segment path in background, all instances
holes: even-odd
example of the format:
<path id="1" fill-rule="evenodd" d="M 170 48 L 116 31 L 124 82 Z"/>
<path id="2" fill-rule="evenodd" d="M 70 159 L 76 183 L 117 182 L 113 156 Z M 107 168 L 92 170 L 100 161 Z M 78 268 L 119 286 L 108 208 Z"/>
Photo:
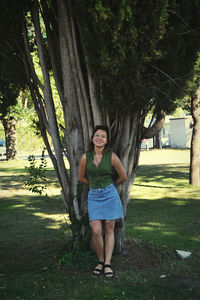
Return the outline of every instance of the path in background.
<path id="1" fill-rule="evenodd" d="M 141 152 L 140 156 L 139 165 L 143 165 L 164 164 L 175 164 L 173 163 L 180 164 L 186 163 L 189 164 L 190 162 L 190 150 L 188 149 L 178 150 L 180 149 L 164 149 L 160 150 L 150 149 L 149 151 L 143 150 Z"/>

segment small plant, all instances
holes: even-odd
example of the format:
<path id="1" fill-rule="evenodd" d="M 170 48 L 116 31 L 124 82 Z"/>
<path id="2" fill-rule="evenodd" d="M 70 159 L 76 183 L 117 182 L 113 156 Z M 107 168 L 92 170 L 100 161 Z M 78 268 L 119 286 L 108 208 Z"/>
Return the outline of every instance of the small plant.
<path id="1" fill-rule="evenodd" d="M 62 266 L 76 266 L 80 269 L 86 269 L 86 268 L 90 269 L 95 263 L 95 261 L 96 257 L 89 251 L 83 250 L 85 251 L 76 251 L 70 250 L 69 252 L 65 253 L 59 258 L 58 263 L 58 269 Z M 57 258 L 56 255 L 55 258 Z"/>
<path id="2" fill-rule="evenodd" d="M 25 166 L 25 168 L 28 172 L 30 176 L 30 177 L 26 182 L 25 180 L 25 185 L 29 187 L 29 191 L 32 191 L 33 193 L 37 193 L 41 195 L 45 190 L 47 187 L 46 183 L 45 185 L 46 179 L 46 171 L 47 161 L 46 161 L 44 153 L 45 153 L 45 149 L 43 149 L 41 157 L 39 166 L 36 165 L 36 159 L 34 155 L 29 155 L 28 158 L 30 165 L 29 167 Z"/>

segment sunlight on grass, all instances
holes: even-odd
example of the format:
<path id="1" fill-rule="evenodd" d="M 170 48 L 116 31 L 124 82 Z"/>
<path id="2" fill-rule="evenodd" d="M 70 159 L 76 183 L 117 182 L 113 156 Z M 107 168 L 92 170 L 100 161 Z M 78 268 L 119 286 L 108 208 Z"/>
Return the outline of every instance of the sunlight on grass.
<path id="1" fill-rule="evenodd" d="M 47 218 L 52 220 L 52 225 L 47 225 L 46 228 L 56 229 L 60 229 L 60 225 L 64 223 L 67 223 L 69 226 L 71 223 L 71 222 L 68 214 L 51 214 L 41 213 L 35 212 L 37 213 L 33 213 L 33 215 L 39 217 L 43 219 L 47 219 Z"/>
<path id="2" fill-rule="evenodd" d="M 188 204 L 188 201 L 184 200 L 177 200 L 173 202 L 174 205 L 183 206 Z"/>
<path id="3" fill-rule="evenodd" d="M 162 227 L 166 225 L 156 222 L 148 222 L 149 225 L 153 226 Z"/>
<path id="4" fill-rule="evenodd" d="M 200 236 L 195 237 L 193 236 L 194 237 L 189 237 L 189 240 L 197 242 L 200 242 Z"/>
<path id="5" fill-rule="evenodd" d="M 176 233 L 172 231 L 161 230 L 160 228 L 147 226 L 139 226 L 141 227 L 137 226 L 139 227 L 135 227 L 135 230 L 138 230 L 148 232 L 159 231 L 164 235 L 175 235 Z M 166 225 L 162 225 L 163 227 Z"/>
<path id="6" fill-rule="evenodd" d="M 143 226 L 139 227 L 135 227 L 135 230 L 140 230 L 147 231 L 151 231 L 158 230 L 158 228 L 155 228 L 146 226 Z"/>
<path id="7" fill-rule="evenodd" d="M 9 209 L 13 209 L 22 207 L 26 207 L 26 205 L 20 204 L 15 204 L 17 205 L 13 205 L 9 207 Z"/>
<path id="8" fill-rule="evenodd" d="M 1 189 L 0 194 L 1 192 L 1 198 L 10 198 L 12 199 L 16 197 L 27 197 L 27 201 L 29 198 L 30 197 L 35 195 L 31 192 L 30 192 L 25 188 L 20 187 L 22 188 L 18 189 L 13 189 L 15 188 L 9 189 Z M 49 197 L 58 196 L 60 195 L 60 189 L 56 188 L 51 188 L 53 189 L 47 189 L 46 193 Z M 37 196 L 36 194 L 35 196 Z"/>
<path id="9" fill-rule="evenodd" d="M 189 165 L 190 157 L 190 150 L 188 149 L 161 149 L 163 150 L 156 149 L 152 149 L 149 151 L 141 151 L 141 153 L 139 163 L 141 165 L 157 164 L 182 163 L 188 163 Z"/>
<path id="10" fill-rule="evenodd" d="M 176 235 L 177 233 L 176 232 L 168 231 L 162 231 L 162 234 L 169 236 Z"/>

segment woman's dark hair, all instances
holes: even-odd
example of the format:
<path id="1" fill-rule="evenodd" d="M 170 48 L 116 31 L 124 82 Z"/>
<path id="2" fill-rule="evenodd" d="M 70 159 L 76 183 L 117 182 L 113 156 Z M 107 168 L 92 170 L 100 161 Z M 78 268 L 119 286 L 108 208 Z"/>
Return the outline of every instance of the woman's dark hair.
<path id="1" fill-rule="evenodd" d="M 107 152 L 110 148 L 109 144 L 110 142 L 110 131 L 108 127 L 109 126 L 103 125 L 99 125 L 95 126 L 93 133 L 91 137 L 91 139 L 90 150 L 94 150 L 93 138 L 96 132 L 96 131 L 101 130 L 105 131 L 107 134 L 107 144 L 105 146 L 104 151 Z"/>

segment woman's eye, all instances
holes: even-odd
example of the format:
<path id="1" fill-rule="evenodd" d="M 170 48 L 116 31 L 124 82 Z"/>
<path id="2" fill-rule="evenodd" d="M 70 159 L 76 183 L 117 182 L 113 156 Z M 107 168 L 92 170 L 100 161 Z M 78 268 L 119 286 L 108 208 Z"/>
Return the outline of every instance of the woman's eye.
<path id="1" fill-rule="evenodd" d="M 95 137 L 106 139 L 106 136 L 103 135 L 95 134 Z"/>

